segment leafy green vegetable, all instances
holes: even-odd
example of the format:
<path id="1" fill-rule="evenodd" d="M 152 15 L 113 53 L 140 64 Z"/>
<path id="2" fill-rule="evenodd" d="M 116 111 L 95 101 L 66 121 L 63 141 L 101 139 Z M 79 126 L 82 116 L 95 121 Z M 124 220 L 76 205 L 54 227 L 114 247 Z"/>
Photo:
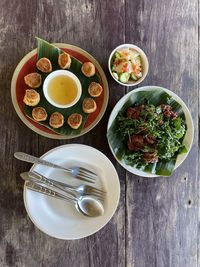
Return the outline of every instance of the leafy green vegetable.
<path id="1" fill-rule="evenodd" d="M 96 73 L 93 77 L 89 78 L 83 75 L 81 70 L 82 64 L 79 60 L 71 56 L 71 66 L 68 70 L 74 73 L 79 79 L 81 83 L 82 87 L 82 94 L 80 99 L 73 107 L 67 108 L 58 108 L 53 106 L 48 102 L 44 96 L 42 88 L 43 84 L 37 90 L 40 95 L 40 103 L 37 105 L 46 109 L 48 115 L 48 119 L 45 121 L 40 123 L 55 132 L 59 134 L 69 136 L 73 136 L 81 133 L 88 116 L 88 114 L 84 113 L 82 109 L 82 102 L 85 97 L 89 97 L 88 90 L 89 84 L 92 82 L 99 82 L 99 78 Z M 47 57 L 51 61 L 53 70 L 60 69 L 58 62 L 58 57 L 62 50 L 55 46 L 39 38 L 37 38 L 38 45 L 38 49 L 37 54 L 39 59 L 43 57 Z M 49 117 L 54 111 L 62 113 L 65 119 L 65 122 L 63 126 L 57 129 L 52 128 L 49 124 Z M 81 126 L 77 129 L 72 129 L 66 122 L 67 117 L 73 113 L 78 113 L 82 115 L 83 119 Z M 32 115 L 32 111 L 33 107 L 25 105 L 24 110 L 25 114 L 32 119 L 33 119 Z M 38 71 L 36 68 L 35 71 L 39 72 L 42 77 L 42 81 L 44 82 L 45 79 L 48 74 Z"/>
<path id="2" fill-rule="evenodd" d="M 178 155 L 187 151 L 183 143 L 183 139 L 186 132 L 186 128 L 185 117 L 181 105 L 174 100 L 165 92 L 161 90 L 157 90 L 153 91 L 141 91 L 131 95 L 114 120 L 107 134 L 108 140 L 115 154 L 120 161 L 124 162 L 128 165 L 147 172 L 168 176 L 172 174 L 176 161 Z"/>

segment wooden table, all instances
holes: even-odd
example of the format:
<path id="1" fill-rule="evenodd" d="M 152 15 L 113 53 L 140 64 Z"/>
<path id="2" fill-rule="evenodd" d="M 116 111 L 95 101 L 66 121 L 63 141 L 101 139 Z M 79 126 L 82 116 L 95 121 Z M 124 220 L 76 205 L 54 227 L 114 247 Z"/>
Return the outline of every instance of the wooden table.
<path id="1" fill-rule="evenodd" d="M 126 0 L 98 1 L 36 0 L 30 1 L 24 0 L 18 1 L 0 0 L 0 86 L 1 90 L 0 103 L 1 126 L 0 131 L 1 160 L 0 167 L 1 175 L 0 198 L 0 266 L 20 266 L 33 267 L 37 266 L 60 267 L 68 266 L 73 267 L 103 266 L 114 267 L 120 266 L 151 267 L 196 267 L 199 263 L 199 207 L 198 150 L 198 122 L 197 118 L 198 106 L 198 0 L 151 0 Z M 114 159 L 109 149 L 106 138 L 106 127 L 109 115 L 116 102 L 127 92 L 126 88 L 116 84 L 108 73 L 107 63 L 109 55 L 113 48 L 122 43 L 132 43 L 138 45 L 145 51 L 149 58 L 150 68 L 148 76 L 141 85 L 159 85 L 170 89 L 180 96 L 190 109 L 194 121 L 195 133 L 193 147 L 187 159 L 174 173 L 170 178 L 157 178 L 149 179 L 136 176 L 124 171 Z M 64 241 L 52 238 L 43 233 L 35 227 L 26 214 L 23 201 L 23 183 L 19 177 L 20 172 L 27 170 L 31 166 L 14 159 L 12 154 L 16 151 L 22 151 L 39 156 L 56 146 L 69 143 L 81 143 L 93 146 L 101 151 L 112 160 L 120 177 L 121 191 L 120 203 L 116 212 L 110 222 L 99 232 L 87 238 L 74 241 Z M 53 140 L 40 136 L 26 127 L 18 117 L 11 103 L 10 90 L 10 84 L 13 72 L 17 64 L 25 54 L 36 46 L 35 36 L 39 36 L 51 42 L 62 42 L 76 45 L 88 51 L 98 60 L 106 72 L 110 89 L 110 97 L 107 111 L 100 123 L 91 131 L 82 137 L 67 141 Z"/>

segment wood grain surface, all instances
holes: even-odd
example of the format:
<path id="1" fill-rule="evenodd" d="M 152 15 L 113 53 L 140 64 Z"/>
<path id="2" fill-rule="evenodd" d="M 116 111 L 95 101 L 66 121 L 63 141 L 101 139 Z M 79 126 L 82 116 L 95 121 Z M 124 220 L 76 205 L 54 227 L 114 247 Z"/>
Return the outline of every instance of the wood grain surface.
<path id="1" fill-rule="evenodd" d="M 200 213 L 198 167 L 198 55 L 198 0 L 148 0 L 116 0 L 106 1 L 78 0 L 70 1 L 36 0 L 32 1 L 22 0 L 13 1 L 1 0 L 0 5 L 0 116 L 1 123 L 0 132 L 0 172 L 0 266 L 33 267 L 39 266 L 58 267 L 125 267 L 193 267 L 200 266 L 199 254 L 200 246 L 199 217 Z M 165 87 L 173 91 L 181 97 L 189 108 L 192 114 L 195 130 L 195 135 L 192 149 L 187 159 L 174 173 L 170 178 L 157 178 L 149 179 L 136 176 L 126 172 L 114 159 L 107 144 L 106 133 L 107 122 L 111 111 L 115 104 L 128 90 L 116 84 L 108 73 L 107 63 L 110 52 L 118 45 L 125 42 L 138 45 L 146 52 L 150 65 L 149 75 L 141 85 L 157 85 Z M 72 241 L 66 241 L 55 239 L 43 233 L 35 227 L 26 214 L 23 201 L 23 183 L 19 177 L 20 173 L 29 169 L 30 165 L 14 159 L 13 155 L 15 151 L 22 151 L 39 156 L 57 146 L 71 143 L 80 143 L 89 145 L 98 149 L 111 159 L 120 177 L 121 193 L 119 205 L 116 212 L 110 221 L 102 230 L 91 236 L 83 239 Z M 17 115 L 12 105 L 10 94 L 10 85 L 14 69 L 23 56 L 36 46 L 35 35 L 52 42 L 61 42 L 76 45 L 91 53 L 99 62 L 107 75 L 110 91 L 110 96 L 107 110 L 103 118 L 97 126 L 84 136 L 66 141 L 53 140 L 40 136 L 26 127 Z"/>

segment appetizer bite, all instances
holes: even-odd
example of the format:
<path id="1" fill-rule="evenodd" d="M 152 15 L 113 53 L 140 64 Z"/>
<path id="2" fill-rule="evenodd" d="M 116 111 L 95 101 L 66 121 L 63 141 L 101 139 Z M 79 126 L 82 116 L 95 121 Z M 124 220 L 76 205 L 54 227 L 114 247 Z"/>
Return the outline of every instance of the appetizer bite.
<path id="1" fill-rule="evenodd" d="M 91 98 L 86 98 L 83 100 L 82 107 L 84 112 L 90 114 L 88 113 L 92 113 L 96 110 L 97 106 L 95 100 Z"/>
<path id="2" fill-rule="evenodd" d="M 98 83 L 94 82 L 93 82 L 89 85 L 88 92 L 90 95 L 90 96 L 95 97 L 99 97 L 101 94 L 103 90 L 102 86 Z"/>
<path id="3" fill-rule="evenodd" d="M 36 106 L 40 101 L 40 95 L 36 90 L 32 89 L 27 89 L 24 96 L 23 101 L 26 105 L 31 106 Z"/>
<path id="4" fill-rule="evenodd" d="M 95 75 L 95 67 L 93 63 L 89 62 L 84 62 L 86 63 L 83 63 L 81 70 L 83 74 L 87 77 L 91 77 Z"/>
<path id="5" fill-rule="evenodd" d="M 55 128 L 59 128 L 63 126 L 64 122 L 64 118 L 62 114 L 58 112 L 53 112 L 55 113 L 52 113 L 49 120 L 49 124 L 51 127 L 57 129 Z"/>
<path id="6" fill-rule="evenodd" d="M 37 69 L 41 71 L 41 72 L 48 73 L 52 71 L 52 66 L 51 62 L 48 58 L 44 57 L 42 58 L 41 58 L 37 61 L 36 65 Z"/>
<path id="7" fill-rule="evenodd" d="M 34 73 L 31 73 L 25 76 L 24 79 L 24 80 L 26 84 L 27 85 L 31 88 L 36 88 L 40 87 L 41 83 L 42 83 L 42 79 L 40 74 L 36 72 L 32 72 Z"/>
<path id="8" fill-rule="evenodd" d="M 32 116 L 34 120 L 39 122 L 40 121 L 44 121 L 46 120 L 48 115 L 47 114 L 46 110 L 42 107 L 35 107 L 37 108 L 33 108 L 32 112 Z"/>
<path id="9" fill-rule="evenodd" d="M 123 83 L 127 83 L 132 80 L 135 81 L 139 80 L 143 75 L 142 60 L 140 54 L 135 49 L 131 48 L 121 48 L 115 52 L 111 65 L 111 68 L 113 76 L 118 80 Z"/>
<path id="10" fill-rule="evenodd" d="M 58 63 L 60 67 L 60 68 L 65 69 L 69 69 L 71 65 L 71 58 L 69 54 L 65 52 L 64 52 L 60 54 L 59 55 L 58 59 Z"/>
<path id="11" fill-rule="evenodd" d="M 73 129 L 78 129 L 80 126 L 82 122 L 82 115 L 77 113 L 74 113 L 70 115 L 67 120 L 68 125 Z"/>

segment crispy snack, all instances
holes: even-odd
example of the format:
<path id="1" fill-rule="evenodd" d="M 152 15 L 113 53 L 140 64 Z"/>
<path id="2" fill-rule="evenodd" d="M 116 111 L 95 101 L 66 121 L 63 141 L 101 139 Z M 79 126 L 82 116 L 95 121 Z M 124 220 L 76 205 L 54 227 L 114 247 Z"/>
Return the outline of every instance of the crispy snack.
<path id="1" fill-rule="evenodd" d="M 51 114 L 49 121 L 49 125 L 54 128 L 61 128 L 59 127 L 63 126 L 64 122 L 64 118 L 62 114 L 58 112 L 55 112 Z"/>
<path id="2" fill-rule="evenodd" d="M 32 89 L 27 89 L 24 96 L 23 101 L 26 105 L 31 106 L 36 106 L 40 101 L 40 95 L 36 90 Z"/>
<path id="3" fill-rule="evenodd" d="M 64 52 L 60 54 L 59 53 L 58 62 L 59 66 L 63 69 L 69 69 L 71 65 L 71 58 L 69 54 L 65 52 Z"/>
<path id="4" fill-rule="evenodd" d="M 82 107 L 84 112 L 90 114 L 88 113 L 92 113 L 96 110 L 97 106 L 95 101 L 93 100 L 95 99 L 90 98 L 86 98 L 83 100 Z"/>
<path id="5" fill-rule="evenodd" d="M 82 122 L 82 115 L 77 113 L 72 113 L 74 114 L 71 114 L 68 118 L 67 122 L 70 127 L 74 129 L 78 129 L 80 126 Z"/>
<path id="6" fill-rule="evenodd" d="M 31 73 L 25 76 L 24 79 L 25 83 L 30 87 L 33 88 L 37 88 L 41 85 L 42 81 L 41 76 L 39 73 L 35 72 L 34 72 L 32 73 Z"/>
<path id="7" fill-rule="evenodd" d="M 89 92 L 90 96 L 95 97 L 99 97 L 101 94 L 103 90 L 102 86 L 98 83 L 94 82 L 93 82 L 89 85 L 88 90 L 88 94 Z"/>
<path id="8" fill-rule="evenodd" d="M 93 63 L 89 62 L 84 62 L 86 63 L 83 63 L 81 70 L 83 74 L 87 77 L 91 77 L 95 75 L 95 67 Z"/>
<path id="9" fill-rule="evenodd" d="M 37 61 L 36 66 L 38 69 L 39 70 L 45 73 L 48 73 L 52 71 L 52 66 L 51 62 L 48 58 L 42 57 L 44 58 L 41 58 Z"/>
<path id="10" fill-rule="evenodd" d="M 48 115 L 47 114 L 46 110 L 44 108 L 40 107 L 35 107 L 37 108 L 33 108 L 32 113 L 32 117 L 33 115 L 34 120 L 39 121 L 44 121 L 46 120 Z"/>

